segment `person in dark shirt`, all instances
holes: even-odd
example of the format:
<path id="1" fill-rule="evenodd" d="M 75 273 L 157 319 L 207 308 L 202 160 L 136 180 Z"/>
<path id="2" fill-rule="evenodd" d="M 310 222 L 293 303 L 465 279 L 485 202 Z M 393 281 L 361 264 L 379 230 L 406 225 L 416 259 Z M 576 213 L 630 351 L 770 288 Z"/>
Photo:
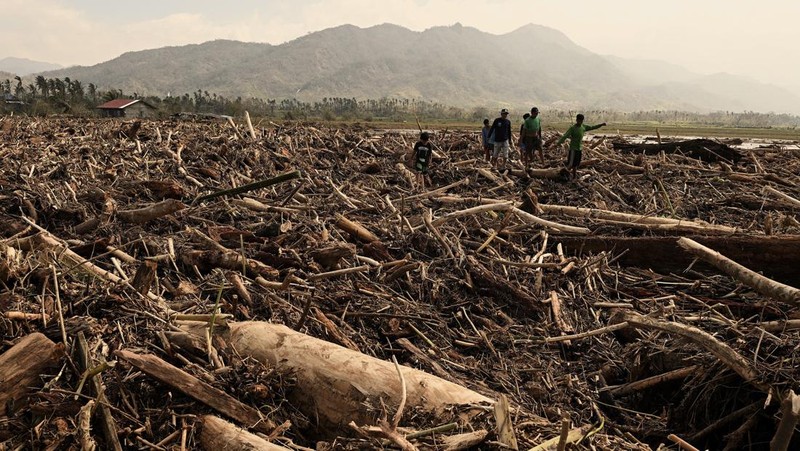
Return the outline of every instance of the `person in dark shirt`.
<path id="1" fill-rule="evenodd" d="M 432 145 L 430 142 L 430 136 L 428 132 L 422 132 L 420 135 L 420 140 L 415 143 L 413 150 L 413 165 L 417 175 L 417 188 L 420 190 L 424 190 L 425 182 L 425 176 L 427 173 L 432 154 Z"/>
<path id="2" fill-rule="evenodd" d="M 490 135 L 494 133 L 494 151 L 491 162 L 493 167 L 497 167 L 499 158 L 502 158 L 503 162 L 500 169 L 505 171 L 505 167 L 508 161 L 510 146 L 513 138 L 511 128 L 511 123 L 508 117 L 509 112 L 505 108 L 500 111 L 500 117 L 495 119 L 490 129 Z"/>

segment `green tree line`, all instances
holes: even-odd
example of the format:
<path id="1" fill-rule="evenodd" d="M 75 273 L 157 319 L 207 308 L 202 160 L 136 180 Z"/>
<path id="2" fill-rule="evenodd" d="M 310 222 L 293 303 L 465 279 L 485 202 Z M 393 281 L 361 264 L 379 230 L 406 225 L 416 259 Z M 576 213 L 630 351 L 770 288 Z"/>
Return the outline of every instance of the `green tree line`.
<path id="1" fill-rule="evenodd" d="M 292 99 L 229 98 L 202 90 L 175 96 L 142 96 L 137 93 L 126 93 L 119 89 L 99 90 L 94 84 L 68 78 L 47 78 L 40 75 L 26 85 L 20 77 L 0 81 L 0 93 L 4 101 L 0 105 L 0 114 L 24 114 L 37 116 L 64 114 L 87 117 L 98 116 L 97 106 L 107 101 L 120 98 L 140 99 L 155 107 L 160 118 L 182 113 L 226 115 L 237 117 L 242 116 L 246 110 L 251 116 L 264 118 L 335 121 L 395 122 L 454 123 L 481 123 L 484 118 L 495 118 L 497 107 L 460 108 L 418 99 L 383 98 L 377 99 L 361 99 L 341 97 L 325 97 L 318 101 L 308 102 Z M 624 112 L 604 110 L 583 111 L 587 116 L 620 123 L 691 124 L 724 127 L 768 127 L 797 128 L 800 124 L 800 117 L 791 114 L 721 111 L 709 113 L 701 113 L 667 110 Z M 551 110 L 541 109 L 548 122 L 570 122 L 579 111 Z"/>

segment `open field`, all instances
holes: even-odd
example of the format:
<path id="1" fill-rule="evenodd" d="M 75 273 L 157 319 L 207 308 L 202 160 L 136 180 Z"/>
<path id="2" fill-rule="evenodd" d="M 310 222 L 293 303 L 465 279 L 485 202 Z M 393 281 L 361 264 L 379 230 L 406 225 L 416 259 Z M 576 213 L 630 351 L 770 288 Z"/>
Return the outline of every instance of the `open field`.
<path id="1" fill-rule="evenodd" d="M 433 127 L 436 150 L 426 191 L 415 189 L 406 158 L 415 134 L 358 126 L 257 122 L 254 128 L 222 122 L 81 120 L 77 119 L 0 118 L 0 444 L 0 449 L 183 449 L 214 449 L 243 439 L 259 449 L 556 449 L 560 441 L 574 449 L 655 449 L 679 437 L 702 449 L 765 448 L 772 439 L 797 450 L 792 417 L 780 408 L 800 379 L 800 290 L 800 185 L 800 149 L 789 141 L 697 142 L 641 147 L 638 138 L 589 137 L 578 180 L 565 180 L 559 168 L 565 151 L 548 146 L 546 161 L 526 173 L 516 162 L 503 174 L 482 161 L 476 128 Z M 710 248 L 772 279 L 737 271 L 697 245 Z"/>
<path id="2" fill-rule="evenodd" d="M 610 122 L 604 133 L 618 133 L 624 135 L 632 135 L 655 136 L 657 129 L 663 137 L 702 137 L 725 138 L 758 139 L 770 139 L 794 141 L 800 141 L 800 129 L 773 127 L 766 128 L 752 127 L 722 127 L 687 123 L 683 124 L 648 123 L 616 123 Z M 445 121 L 439 122 L 432 122 L 428 121 L 421 124 L 424 129 L 446 129 L 463 131 L 480 130 L 482 125 L 478 122 L 474 123 Z M 360 123 L 376 128 L 417 130 L 417 124 L 413 122 L 380 122 Z M 558 132 L 563 132 L 572 124 L 567 122 L 548 122 L 543 119 L 543 131 Z M 603 122 L 603 118 L 587 118 L 587 123 Z M 519 127 L 521 121 L 512 117 L 512 123 Z M 352 125 L 352 122 L 338 122 L 340 126 Z"/>

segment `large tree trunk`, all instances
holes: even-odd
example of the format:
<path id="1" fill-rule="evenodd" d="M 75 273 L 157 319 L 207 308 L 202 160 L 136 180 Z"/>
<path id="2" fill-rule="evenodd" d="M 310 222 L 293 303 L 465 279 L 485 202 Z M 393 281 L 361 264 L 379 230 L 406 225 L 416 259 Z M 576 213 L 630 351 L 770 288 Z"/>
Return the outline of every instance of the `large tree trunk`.
<path id="1" fill-rule="evenodd" d="M 241 355 L 252 357 L 281 371 L 294 374 L 297 379 L 297 386 L 290 395 L 292 402 L 311 418 L 319 418 L 323 426 L 334 427 L 344 426 L 351 422 L 374 424 L 383 413 L 383 402 L 392 413 L 401 402 L 402 388 L 397 369 L 393 364 L 295 331 L 285 326 L 263 322 L 231 323 L 224 339 Z M 400 366 L 406 384 L 407 394 L 407 409 L 417 409 L 440 414 L 450 405 L 463 406 L 478 404 L 492 404 L 493 400 L 469 389 L 416 369 Z"/>
<path id="2" fill-rule="evenodd" d="M 642 153 L 646 155 L 657 155 L 662 152 L 670 154 L 679 152 L 703 161 L 710 162 L 725 161 L 735 163 L 742 159 L 742 154 L 729 146 L 718 142 L 706 139 L 694 139 L 684 141 L 659 144 L 633 144 L 618 142 L 613 143 L 614 149 L 624 152 L 637 153 Z"/>
<path id="3" fill-rule="evenodd" d="M 560 236 L 552 241 L 563 244 L 565 252 L 573 254 L 607 252 L 621 255 L 617 261 L 620 265 L 647 268 L 659 273 L 681 273 L 692 264 L 694 257 L 678 246 L 676 237 L 637 237 L 591 236 L 584 237 Z M 716 250 L 747 267 L 753 268 L 778 281 L 796 286 L 800 285 L 800 242 L 800 237 L 792 236 L 769 237 L 765 236 L 734 236 L 726 237 L 704 236 L 690 236 L 693 240 Z M 693 266 L 695 269 L 710 270 L 712 265 L 699 261 Z"/>

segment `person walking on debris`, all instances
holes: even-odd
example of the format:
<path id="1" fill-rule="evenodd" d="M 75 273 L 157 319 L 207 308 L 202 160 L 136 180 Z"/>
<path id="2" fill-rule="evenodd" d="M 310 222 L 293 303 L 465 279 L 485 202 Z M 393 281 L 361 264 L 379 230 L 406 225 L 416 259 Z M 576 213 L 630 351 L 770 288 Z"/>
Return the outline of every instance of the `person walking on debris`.
<path id="1" fill-rule="evenodd" d="M 520 158 L 524 163 L 526 149 L 524 139 L 523 141 L 524 131 L 524 125 L 526 120 L 530 117 L 530 113 L 525 113 L 522 117 L 522 123 L 520 127 L 518 146 L 520 153 Z"/>
<path id="2" fill-rule="evenodd" d="M 557 142 L 557 146 L 570 139 L 568 158 L 566 162 L 566 167 L 571 173 L 571 179 L 577 179 L 577 169 L 580 164 L 582 156 L 582 142 L 585 132 L 597 129 L 606 125 L 605 122 L 593 126 L 583 125 L 584 117 L 583 113 L 576 116 L 576 123 L 569 128 L 561 137 Z"/>
<path id="3" fill-rule="evenodd" d="M 494 120 L 490 129 L 490 135 L 494 134 L 494 149 L 491 161 L 493 167 L 498 167 L 498 161 L 502 156 L 503 162 L 501 166 L 501 171 L 505 169 L 508 159 L 510 147 L 512 140 L 511 122 L 508 118 L 509 111 L 505 108 L 500 111 L 500 116 Z"/>
<path id="4" fill-rule="evenodd" d="M 490 133 L 491 126 L 490 126 L 488 117 L 483 120 L 482 137 L 482 142 L 484 154 L 485 161 L 488 162 L 490 161 L 493 149 L 494 143 L 494 137 Z"/>
<path id="5" fill-rule="evenodd" d="M 416 178 L 418 190 L 424 190 L 425 184 L 425 176 L 427 173 L 432 154 L 432 145 L 430 142 L 430 136 L 428 132 L 421 132 L 419 141 L 415 143 L 412 156 L 414 164 L 414 168 L 417 173 Z"/>
<path id="6" fill-rule="evenodd" d="M 526 171 L 532 162 L 535 151 L 538 150 L 541 162 L 544 166 L 544 158 L 542 141 L 541 122 L 539 115 L 539 111 L 537 107 L 533 107 L 529 116 L 523 123 L 521 133 L 524 146 L 522 161 Z"/>

